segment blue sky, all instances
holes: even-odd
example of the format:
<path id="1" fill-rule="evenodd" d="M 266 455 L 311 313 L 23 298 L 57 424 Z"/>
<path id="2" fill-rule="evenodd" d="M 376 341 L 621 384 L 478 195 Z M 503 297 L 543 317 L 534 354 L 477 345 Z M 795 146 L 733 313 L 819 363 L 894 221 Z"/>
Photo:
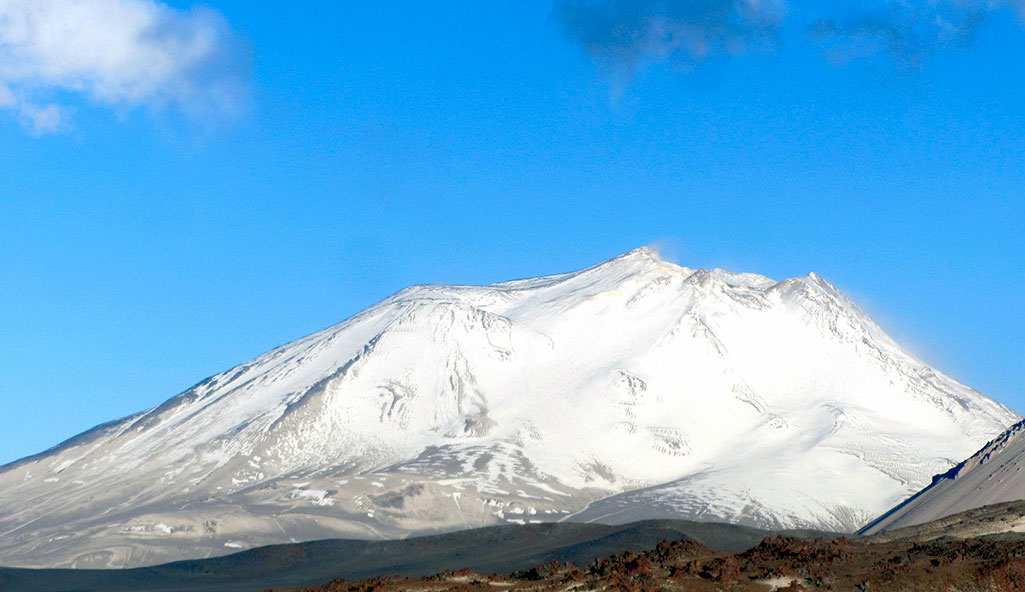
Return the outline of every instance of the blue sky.
<path id="1" fill-rule="evenodd" d="M 99 423 L 158 404 L 204 378 L 300 336 L 331 325 L 413 282 L 484 283 L 577 269 L 648 243 L 682 265 L 758 272 L 779 279 L 817 271 L 850 295 L 913 353 L 951 375 L 1025 414 L 1025 30 L 1015 2 L 886 2 L 548 0 L 518 3 L 305 2 L 301 8 L 242 0 L 160 4 L 147 0 L 14 0 L 2 6 L 0 38 L 0 464 L 41 450 Z M 40 42 L 52 30 L 65 31 L 59 44 Z"/>

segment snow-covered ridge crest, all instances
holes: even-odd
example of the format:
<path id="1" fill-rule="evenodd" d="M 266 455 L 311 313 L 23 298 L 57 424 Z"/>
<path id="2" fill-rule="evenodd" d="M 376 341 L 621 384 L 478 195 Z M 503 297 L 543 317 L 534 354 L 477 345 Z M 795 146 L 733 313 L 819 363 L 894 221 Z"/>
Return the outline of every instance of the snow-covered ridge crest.
<path id="1" fill-rule="evenodd" d="M 651 248 L 642 248 L 580 271 L 482 286 L 413 285 L 338 324 L 214 376 L 151 410 L 97 428 L 46 452 L 0 469 L 0 564 L 35 566 L 128 566 L 220 553 L 260 544 L 333 537 L 390 537 L 498 523 L 567 519 L 613 521 L 672 516 L 773 526 L 854 530 L 930 480 L 1017 419 L 1013 412 L 911 357 L 838 290 L 816 274 L 778 282 L 759 275 L 687 268 L 664 261 Z"/>

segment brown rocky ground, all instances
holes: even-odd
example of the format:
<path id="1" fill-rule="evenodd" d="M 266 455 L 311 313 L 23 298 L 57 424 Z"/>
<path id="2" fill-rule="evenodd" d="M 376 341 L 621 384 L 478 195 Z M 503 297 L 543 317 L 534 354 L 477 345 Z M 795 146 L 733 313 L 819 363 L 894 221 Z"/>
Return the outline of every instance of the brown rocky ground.
<path id="1" fill-rule="evenodd" d="M 357 581 L 337 580 L 302 592 L 472 592 L 609 590 L 639 592 L 700 591 L 766 592 L 775 589 L 790 590 L 1000 592 L 1025 589 L 1025 540 L 1003 540 L 988 538 L 923 542 L 903 541 L 871 543 L 842 538 L 830 540 L 772 536 L 755 547 L 740 553 L 715 552 L 693 541 L 664 542 L 649 551 L 623 553 L 597 560 L 585 567 L 553 562 L 513 575 L 480 574 L 467 570 L 419 578 L 383 577 Z"/>

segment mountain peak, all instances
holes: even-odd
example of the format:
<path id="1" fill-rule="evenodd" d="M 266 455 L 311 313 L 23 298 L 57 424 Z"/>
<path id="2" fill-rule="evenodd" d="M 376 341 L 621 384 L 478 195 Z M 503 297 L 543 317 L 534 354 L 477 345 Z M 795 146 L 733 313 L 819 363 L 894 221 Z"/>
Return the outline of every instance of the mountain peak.
<path id="1" fill-rule="evenodd" d="M 0 469 L 0 562 L 7 565 L 123 567 L 214 554 L 286 541 L 346 537 L 396 537 L 479 524 L 573 520 L 612 521 L 673 517 L 724 521 L 758 526 L 852 530 L 969 453 L 1017 418 L 1013 413 L 973 390 L 919 364 L 881 333 L 852 330 L 813 276 L 778 283 L 759 275 L 689 269 L 667 262 L 652 247 L 642 247 L 581 271 L 483 286 L 423 286 L 407 289 L 340 323 L 205 380 L 163 405 L 95 429 L 54 449 Z"/>
<path id="2" fill-rule="evenodd" d="M 645 245 L 632 250 L 624 254 L 623 257 L 639 258 L 661 262 L 663 261 L 659 252 L 657 249 L 651 246 Z"/>
<path id="3" fill-rule="evenodd" d="M 642 246 L 612 258 L 592 267 L 591 269 L 617 266 L 626 263 L 637 266 L 660 265 L 665 265 L 669 263 L 664 261 L 657 250 L 653 247 L 649 246 Z"/>

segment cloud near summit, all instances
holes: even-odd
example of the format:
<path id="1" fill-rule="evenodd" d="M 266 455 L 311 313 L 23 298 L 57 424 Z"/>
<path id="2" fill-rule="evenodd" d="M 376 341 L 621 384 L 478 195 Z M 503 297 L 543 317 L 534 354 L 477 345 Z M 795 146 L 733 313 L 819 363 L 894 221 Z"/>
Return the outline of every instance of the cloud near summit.
<path id="1" fill-rule="evenodd" d="M 193 118 L 218 120 L 238 116 L 247 98 L 249 61 L 242 44 L 219 13 L 201 6 L 184 12 L 154 0 L 0 0 L 0 109 L 13 113 L 32 134 L 60 132 L 69 126 L 76 96 L 95 104 L 121 109 L 143 106 L 154 110 L 173 109 Z"/>
<path id="2" fill-rule="evenodd" d="M 784 43 L 787 35 L 798 35 L 815 41 L 831 64 L 842 65 L 858 59 L 887 55 L 899 69 L 915 68 L 942 48 L 968 46 L 992 12 L 1014 10 L 1021 16 L 1025 11 L 1025 0 L 555 0 L 553 15 L 568 36 L 602 64 L 617 82 L 627 82 L 646 62 L 671 61 L 689 66 L 713 56 L 732 56 L 775 49 Z"/>

